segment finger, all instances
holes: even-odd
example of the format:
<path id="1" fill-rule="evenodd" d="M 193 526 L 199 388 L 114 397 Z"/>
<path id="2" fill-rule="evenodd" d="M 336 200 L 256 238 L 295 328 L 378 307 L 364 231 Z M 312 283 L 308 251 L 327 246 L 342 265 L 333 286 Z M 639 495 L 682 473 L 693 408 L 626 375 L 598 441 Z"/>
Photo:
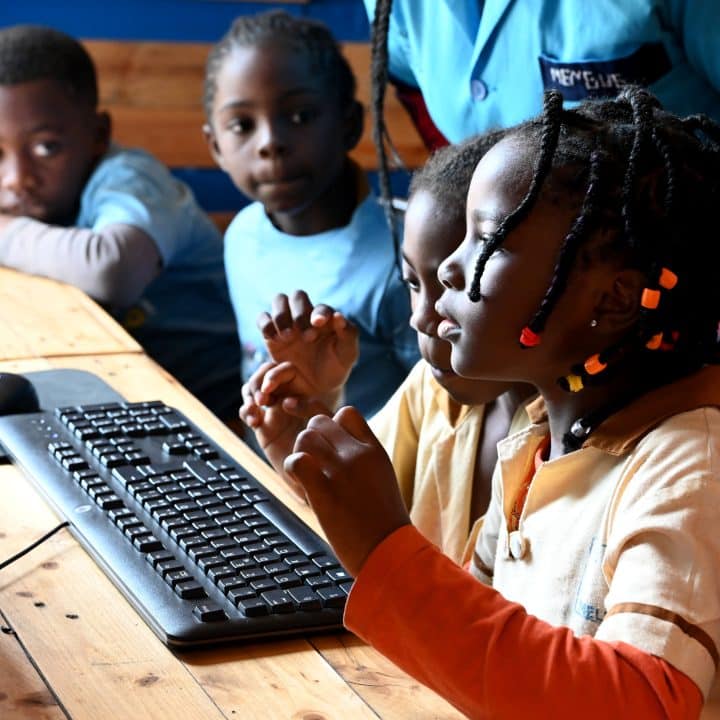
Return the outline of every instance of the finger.
<path id="1" fill-rule="evenodd" d="M 330 323 L 333 317 L 335 311 L 332 307 L 325 304 L 317 304 L 314 308 L 311 314 L 310 321 L 313 327 L 322 327 Z"/>
<path id="2" fill-rule="evenodd" d="M 297 290 L 291 295 L 290 302 L 290 309 L 292 316 L 293 323 L 296 329 L 303 332 L 310 328 L 310 318 L 313 308 L 313 306 L 306 292 L 301 290 Z"/>
<path id="3" fill-rule="evenodd" d="M 290 361 L 284 361 L 275 365 L 266 372 L 258 389 L 262 392 L 267 394 L 272 393 L 279 389 L 283 385 L 290 383 L 297 375 L 297 369 Z"/>
<path id="4" fill-rule="evenodd" d="M 293 322 L 291 312 L 289 299 L 287 295 L 281 293 L 276 295 L 273 299 L 271 305 L 271 313 L 277 332 L 283 336 L 291 335 Z"/>
<path id="5" fill-rule="evenodd" d="M 361 442 L 371 444 L 377 444 L 378 442 L 375 436 L 362 415 L 357 409 L 351 406 L 345 406 L 336 412 L 332 419 L 349 434 Z"/>
<path id="6" fill-rule="evenodd" d="M 329 417 L 324 415 L 316 415 L 309 420 L 306 429 L 300 432 L 296 438 L 294 448 L 294 452 L 304 452 L 312 456 L 326 475 L 331 476 L 338 472 L 340 468 L 340 460 L 336 444 L 340 442 L 348 434 Z"/>
<path id="7" fill-rule="evenodd" d="M 263 419 L 263 412 L 261 407 L 260 407 L 252 401 L 248 402 L 244 402 L 239 409 L 239 417 L 248 427 L 255 428 L 261 426 Z"/>
<path id="8" fill-rule="evenodd" d="M 262 312 L 257 316 L 256 325 L 265 340 L 272 340 L 277 338 L 278 334 L 272 318 L 268 312 Z"/>
<path id="9" fill-rule="evenodd" d="M 306 420 L 316 415 L 320 414 L 330 416 L 331 412 L 324 404 L 318 401 L 311 401 L 304 397 L 292 396 L 284 397 L 281 403 L 282 410 L 290 416 Z"/>

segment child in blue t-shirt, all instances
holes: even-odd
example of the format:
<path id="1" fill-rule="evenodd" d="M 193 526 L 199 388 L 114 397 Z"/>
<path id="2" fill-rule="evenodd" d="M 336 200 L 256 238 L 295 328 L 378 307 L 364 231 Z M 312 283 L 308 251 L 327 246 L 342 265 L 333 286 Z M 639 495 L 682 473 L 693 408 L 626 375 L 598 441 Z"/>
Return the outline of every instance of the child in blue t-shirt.
<path id="1" fill-rule="evenodd" d="M 207 63 L 205 105 L 208 121 L 205 132 L 213 156 L 242 192 L 255 201 L 236 216 L 225 236 L 225 267 L 242 345 L 242 375 L 246 380 L 267 357 L 264 340 L 255 320 L 277 294 L 298 288 L 338 309 L 360 329 L 360 356 L 346 387 L 347 399 L 368 416 L 382 406 L 418 359 L 416 335 L 408 325 L 410 303 L 397 266 L 395 250 L 380 203 L 370 191 L 365 174 L 347 157 L 362 133 L 363 109 L 355 97 L 355 78 L 326 26 L 277 11 L 237 18 L 226 35 L 213 49 Z"/>
<path id="2" fill-rule="evenodd" d="M 92 60 L 80 43 L 62 32 L 39 26 L 16 26 L 0 30 L 0 265 L 74 284 L 106 307 L 116 316 L 153 357 L 222 418 L 231 419 L 240 403 L 239 348 L 222 265 L 222 238 L 210 219 L 201 211 L 188 187 L 173 178 L 165 166 L 143 151 L 122 149 L 111 144 L 110 117 L 97 109 L 98 97 L 96 75 Z"/>

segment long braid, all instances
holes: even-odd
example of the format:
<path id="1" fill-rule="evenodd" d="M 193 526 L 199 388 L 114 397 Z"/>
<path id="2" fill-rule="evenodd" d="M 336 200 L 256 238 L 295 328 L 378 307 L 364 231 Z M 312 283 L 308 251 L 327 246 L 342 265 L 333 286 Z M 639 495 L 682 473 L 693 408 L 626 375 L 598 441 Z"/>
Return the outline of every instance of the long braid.
<path id="1" fill-rule="evenodd" d="M 373 123 L 372 134 L 378 160 L 378 174 L 381 198 L 387 222 L 390 229 L 399 264 L 399 240 L 392 200 L 389 167 L 386 145 L 389 139 L 384 117 L 384 103 L 389 74 L 388 63 L 388 37 L 392 0 L 377 0 L 372 27 L 371 56 L 371 108 Z"/>
<path id="2" fill-rule="evenodd" d="M 541 150 L 529 189 L 519 204 L 500 224 L 492 239 L 485 244 L 476 263 L 473 279 L 468 294 L 471 301 L 476 302 L 481 299 L 480 286 L 480 279 L 486 263 L 491 256 L 501 245 L 508 233 L 520 223 L 528 215 L 540 192 L 544 180 L 552 166 L 553 157 L 557 144 L 561 125 L 562 103 L 562 95 L 556 91 L 549 91 L 544 96 L 544 104 L 542 120 Z"/>
<path id="3" fill-rule="evenodd" d="M 544 329 L 547 320 L 558 300 L 566 288 L 569 277 L 574 265 L 579 248 L 589 235 L 596 201 L 601 189 L 601 180 L 600 169 L 605 155 L 601 152 L 596 150 L 591 154 L 588 184 L 580 213 L 574 221 L 569 233 L 565 237 L 561 246 L 551 282 L 540 304 L 539 309 L 528 324 L 531 331 L 538 334 Z"/>

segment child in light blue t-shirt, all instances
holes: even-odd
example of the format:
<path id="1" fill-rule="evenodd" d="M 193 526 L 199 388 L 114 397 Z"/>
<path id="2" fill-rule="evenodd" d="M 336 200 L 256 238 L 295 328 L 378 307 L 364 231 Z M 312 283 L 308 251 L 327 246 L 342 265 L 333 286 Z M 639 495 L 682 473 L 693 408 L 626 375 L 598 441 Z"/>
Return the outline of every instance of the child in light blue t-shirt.
<path id="1" fill-rule="evenodd" d="M 97 110 L 97 81 L 91 57 L 75 39 L 52 29 L 38 26 L 15 26 L 0 31 L 0 265 L 74 284 L 109 309 L 153 357 L 223 419 L 235 418 L 240 403 L 239 346 L 223 269 L 222 238 L 212 222 L 198 206 L 190 190 L 171 175 L 167 168 L 145 152 L 121 149 L 110 144 L 110 118 Z"/>
<path id="2" fill-rule="evenodd" d="M 347 157 L 362 133 L 363 107 L 355 100 L 355 78 L 326 26 L 278 11 L 239 17 L 212 51 L 207 64 L 205 103 L 208 120 L 205 131 L 212 154 L 242 192 L 255 201 L 236 216 L 225 236 L 225 267 L 242 345 L 242 373 L 245 380 L 267 359 L 265 344 L 256 320 L 277 294 L 302 289 L 316 302 L 326 303 L 343 312 L 360 330 L 360 355 L 346 388 L 346 399 L 368 416 L 382 406 L 419 358 L 415 333 L 409 326 L 410 302 L 397 266 L 395 249 L 380 203 L 370 191 L 365 174 Z"/>

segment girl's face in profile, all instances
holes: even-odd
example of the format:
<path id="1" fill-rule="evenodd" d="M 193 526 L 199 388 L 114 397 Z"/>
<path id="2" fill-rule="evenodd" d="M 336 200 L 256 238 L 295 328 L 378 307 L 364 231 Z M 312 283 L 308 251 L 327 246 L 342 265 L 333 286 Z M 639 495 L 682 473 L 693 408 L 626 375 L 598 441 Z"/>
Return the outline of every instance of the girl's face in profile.
<path id="1" fill-rule="evenodd" d="M 461 245 L 440 267 L 439 277 L 446 288 L 436 307 L 443 318 L 438 335 L 452 344 L 451 362 L 454 370 L 464 377 L 525 381 L 540 387 L 567 373 L 569 367 L 587 356 L 587 335 L 600 288 L 593 278 L 593 269 L 573 270 L 568 285 L 549 319 L 540 345 L 530 350 L 521 348 L 519 338 L 522 329 L 535 314 L 552 278 L 560 245 L 579 210 L 577 198 L 571 198 L 567 206 L 551 203 L 541 195 L 525 219 L 512 231 L 486 264 L 480 283 L 481 299 L 473 303 L 468 296 L 478 256 L 485 242 L 496 233 L 503 219 L 517 207 L 529 188 L 534 160 L 519 138 L 510 137 L 495 145 L 478 164 L 469 191 L 466 235 Z"/>
<path id="2" fill-rule="evenodd" d="M 403 276 L 410 293 L 412 312 L 410 324 L 418 332 L 418 342 L 421 356 L 429 365 L 434 378 L 457 402 L 473 405 L 491 402 L 508 389 L 508 383 L 480 381 L 460 377 L 451 366 L 451 345 L 438 337 L 438 327 L 442 319 L 435 306 L 444 289 L 438 278 L 438 269 L 442 261 L 457 248 L 464 234 L 464 222 L 449 218 L 430 192 L 418 189 L 411 197 L 405 214 L 402 265 Z"/>

